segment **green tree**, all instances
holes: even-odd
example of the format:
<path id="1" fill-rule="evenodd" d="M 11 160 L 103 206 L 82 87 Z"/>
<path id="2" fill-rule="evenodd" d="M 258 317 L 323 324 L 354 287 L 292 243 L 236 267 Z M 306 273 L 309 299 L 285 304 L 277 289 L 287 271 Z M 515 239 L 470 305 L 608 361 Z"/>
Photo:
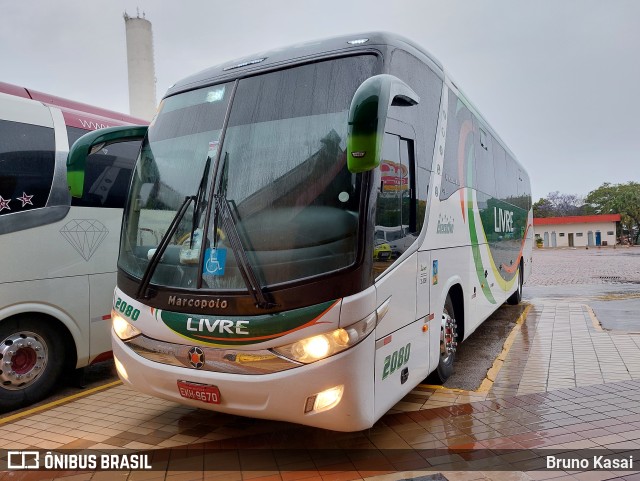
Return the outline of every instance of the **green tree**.
<path id="1" fill-rule="evenodd" d="M 634 182 L 629 182 L 625 184 L 617 184 L 605 183 L 587 195 L 586 199 L 586 203 L 590 205 L 596 214 L 605 214 L 616 213 L 621 215 L 621 225 L 623 229 L 634 235 L 634 244 L 638 244 L 640 236 L 640 183 Z"/>

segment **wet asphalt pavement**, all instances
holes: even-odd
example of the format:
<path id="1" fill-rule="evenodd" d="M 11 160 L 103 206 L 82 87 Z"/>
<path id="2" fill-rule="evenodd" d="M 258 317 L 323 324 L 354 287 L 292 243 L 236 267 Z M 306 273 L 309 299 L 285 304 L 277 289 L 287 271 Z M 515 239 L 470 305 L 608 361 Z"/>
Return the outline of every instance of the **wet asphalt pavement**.
<path id="1" fill-rule="evenodd" d="M 502 351 L 505 341 L 516 324 L 516 322 L 526 307 L 525 303 L 516 306 L 504 305 L 500 308 L 482 324 L 475 331 L 469 338 L 459 345 L 454 366 L 454 373 L 444 385 L 445 387 L 473 391 L 477 389 L 485 378 L 488 370 L 492 367 L 495 360 Z"/>
<path id="2" fill-rule="evenodd" d="M 586 304 L 594 311 L 602 329 L 640 334 L 640 247 L 624 248 L 596 249 L 535 249 L 533 253 L 533 273 L 523 287 L 523 303 L 534 304 L 559 300 Z M 504 304 L 463 343 L 459 346 L 453 375 L 443 386 L 450 388 L 476 390 L 485 378 L 486 373 L 502 350 L 504 342 L 515 325 L 517 319 L 524 308 L 520 306 L 509 306 Z"/>

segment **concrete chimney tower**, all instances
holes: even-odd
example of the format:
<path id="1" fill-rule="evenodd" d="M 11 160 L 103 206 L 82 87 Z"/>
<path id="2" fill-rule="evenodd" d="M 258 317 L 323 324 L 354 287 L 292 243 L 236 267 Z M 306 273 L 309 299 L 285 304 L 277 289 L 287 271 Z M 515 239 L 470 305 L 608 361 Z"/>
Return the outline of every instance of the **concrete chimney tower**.
<path id="1" fill-rule="evenodd" d="M 129 16 L 125 11 L 124 15 L 126 34 L 130 115 L 151 121 L 155 114 L 157 106 L 156 100 L 155 77 L 152 30 L 151 22 L 144 18 L 144 11 L 141 18 L 138 11 L 136 18 Z"/>

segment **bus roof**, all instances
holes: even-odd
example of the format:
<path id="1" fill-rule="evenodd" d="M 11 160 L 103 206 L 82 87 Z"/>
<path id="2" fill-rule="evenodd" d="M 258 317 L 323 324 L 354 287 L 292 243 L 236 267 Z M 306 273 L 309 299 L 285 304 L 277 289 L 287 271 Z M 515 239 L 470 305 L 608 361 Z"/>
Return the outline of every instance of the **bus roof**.
<path id="1" fill-rule="evenodd" d="M 439 61 L 421 47 L 406 38 L 394 34 L 382 32 L 368 32 L 359 34 L 345 35 L 322 40 L 307 42 L 251 55 L 243 58 L 233 60 L 204 70 L 181 80 L 169 88 L 165 96 L 245 76 L 255 72 L 272 69 L 289 64 L 302 62 L 323 55 L 357 53 L 375 50 L 379 51 L 381 46 L 390 47 L 399 47 L 410 52 L 428 64 L 440 77 L 444 78 L 443 68 Z M 358 41 L 367 39 L 364 43 Z"/>
<path id="2" fill-rule="evenodd" d="M 0 92 L 41 102 L 47 105 L 58 107 L 62 111 L 65 122 L 68 126 L 75 127 L 86 130 L 93 130 L 106 127 L 113 126 L 133 124 L 148 124 L 148 121 L 110 110 L 48 94 L 4 82 L 0 82 Z"/>
<path id="3" fill-rule="evenodd" d="M 476 107 L 469 100 L 449 76 L 440 62 L 425 49 L 412 41 L 399 35 L 386 32 L 367 32 L 363 33 L 346 35 L 320 40 L 307 42 L 260 53 L 237 59 L 206 69 L 179 81 L 168 89 L 166 97 L 182 92 L 223 82 L 292 64 L 299 63 L 316 58 L 322 55 L 336 55 L 354 53 L 364 53 L 375 50 L 381 51 L 383 47 L 400 48 L 412 54 L 427 64 L 431 69 L 435 73 L 452 88 L 468 107 L 485 125 L 497 141 L 501 143 L 507 152 L 522 167 L 511 150 L 507 146 Z"/>

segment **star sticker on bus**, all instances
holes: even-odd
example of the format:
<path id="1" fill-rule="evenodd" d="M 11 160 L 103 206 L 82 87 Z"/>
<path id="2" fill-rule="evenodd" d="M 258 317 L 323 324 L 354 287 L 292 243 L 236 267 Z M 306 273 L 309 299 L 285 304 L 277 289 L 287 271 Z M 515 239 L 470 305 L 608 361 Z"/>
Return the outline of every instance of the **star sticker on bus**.
<path id="1" fill-rule="evenodd" d="M 17 200 L 20 200 L 22 203 L 22 207 L 24 208 L 26 204 L 33 205 L 33 203 L 31 201 L 34 195 L 27 195 L 24 191 L 22 197 L 18 197 Z"/>
<path id="2" fill-rule="evenodd" d="M 5 209 L 10 210 L 9 203 L 11 199 L 4 199 L 1 195 L 0 197 L 0 212 Z"/>

